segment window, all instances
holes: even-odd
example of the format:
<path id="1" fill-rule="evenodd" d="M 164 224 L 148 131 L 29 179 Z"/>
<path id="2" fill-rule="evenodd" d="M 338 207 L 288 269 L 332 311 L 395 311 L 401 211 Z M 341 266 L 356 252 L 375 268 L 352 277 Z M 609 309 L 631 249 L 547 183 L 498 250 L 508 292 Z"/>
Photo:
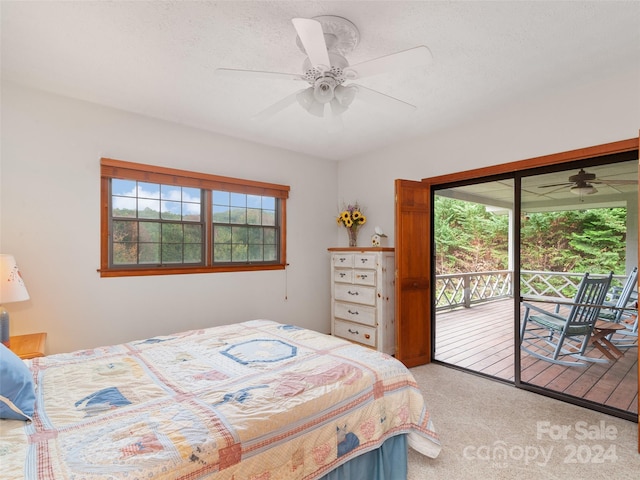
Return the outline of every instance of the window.
<path id="1" fill-rule="evenodd" d="M 101 276 L 121 276 L 284 269 L 285 263 L 285 216 L 289 187 L 285 186 L 184 171 L 103 158 L 101 162 Z"/>

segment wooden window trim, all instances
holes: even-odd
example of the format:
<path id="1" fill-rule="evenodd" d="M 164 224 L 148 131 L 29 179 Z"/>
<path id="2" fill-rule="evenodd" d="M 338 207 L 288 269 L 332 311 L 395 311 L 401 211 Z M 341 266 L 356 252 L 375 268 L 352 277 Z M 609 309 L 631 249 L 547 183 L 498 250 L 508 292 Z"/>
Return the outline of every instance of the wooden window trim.
<path id="1" fill-rule="evenodd" d="M 185 274 L 224 272 L 281 270 L 286 267 L 286 201 L 290 190 L 289 186 L 194 172 L 183 170 L 135 163 L 108 158 L 100 158 L 101 176 L 100 185 L 101 189 L 100 254 L 100 267 L 98 271 L 101 277 L 116 277 Z M 117 268 L 109 267 L 109 181 L 113 178 L 133 180 L 155 183 L 172 184 L 209 190 L 224 190 L 238 193 L 276 197 L 280 200 L 279 218 L 280 232 L 280 259 L 278 264 L 253 264 L 159 267 L 146 268 L 142 267 L 129 268 L 125 267 Z M 210 239 L 210 219 L 207 218 L 206 224 L 207 236 L 207 244 L 205 249 L 209 259 L 211 250 Z"/>

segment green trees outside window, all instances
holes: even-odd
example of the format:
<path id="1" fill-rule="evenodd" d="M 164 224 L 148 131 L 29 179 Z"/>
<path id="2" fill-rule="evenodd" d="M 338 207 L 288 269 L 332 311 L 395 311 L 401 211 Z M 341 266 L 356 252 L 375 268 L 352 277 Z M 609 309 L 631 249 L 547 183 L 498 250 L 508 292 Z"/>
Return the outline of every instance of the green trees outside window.
<path id="1" fill-rule="evenodd" d="M 611 271 L 624 274 L 626 254 L 626 218 L 627 212 L 625 208 L 598 208 L 594 209 L 530 213 L 524 214 L 521 223 L 520 252 L 521 250 L 521 269 L 560 272 L 580 272 L 607 273 Z M 436 195 L 434 206 L 434 233 L 436 245 L 436 274 L 499 270 L 508 269 L 508 236 L 509 220 L 507 216 L 490 212 L 482 205 Z"/>

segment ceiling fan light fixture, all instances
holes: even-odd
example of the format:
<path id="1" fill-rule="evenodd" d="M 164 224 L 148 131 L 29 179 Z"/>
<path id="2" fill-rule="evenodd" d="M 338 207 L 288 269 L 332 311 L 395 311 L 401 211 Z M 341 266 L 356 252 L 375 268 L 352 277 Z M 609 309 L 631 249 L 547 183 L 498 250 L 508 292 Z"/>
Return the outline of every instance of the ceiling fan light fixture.
<path id="1" fill-rule="evenodd" d="M 334 78 L 326 76 L 317 80 L 313 88 L 313 94 L 315 99 L 322 104 L 330 102 L 334 97 L 334 90 L 336 86 L 336 82 Z"/>
<path id="2" fill-rule="evenodd" d="M 324 117 L 324 103 L 321 103 L 316 100 L 314 94 L 314 87 L 309 87 L 304 90 L 299 92 L 296 96 L 296 98 L 301 107 L 313 115 L 320 117 Z"/>
<path id="3" fill-rule="evenodd" d="M 354 85 L 345 86 L 341 85 L 336 86 L 334 91 L 335 99 L 339 102 L 342 107 L 346 108 L 350 106 L 354 99 L 357 92 L 357 87 Z"/>
<path id="4" fill-rule="evenodd" d="M 331 111 L 334 116 L 338 116 L 341 115 L 348 110 L 348 105 L 344 105 L 339 102 L 335 97 L 330 103 Z"/>
<path id="5" fill-rule="evenodd" d="M 570 188 L 571 192 L 577 195 L 589 195 L 597 193 L 598 190 L 592 185 L 590 184 L 586 184 L 582 185 L 577 185 Z"/>

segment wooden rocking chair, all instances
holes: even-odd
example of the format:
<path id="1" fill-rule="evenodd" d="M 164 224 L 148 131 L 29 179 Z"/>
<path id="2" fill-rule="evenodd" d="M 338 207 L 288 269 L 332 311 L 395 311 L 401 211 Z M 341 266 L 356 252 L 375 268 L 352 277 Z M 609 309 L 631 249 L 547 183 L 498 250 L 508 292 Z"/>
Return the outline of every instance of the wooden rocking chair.
<path id="1" fill-rule="evenodd" d="M 522 304 L 525 309 L 520 335 L 521 350 L 537 358 L 557 364 L 568 366 L 585 366 L 590 362 L 607 362 L 607 359 L 598 359 L 584 356 L 585 351 L 590 342 L 594 325 L 598 318 L 611 282 L 613 273 L 601 278 L 592 278 L 586 272 L 572 301 L 565 301 L 559 299 L 553 302 L 556 306 L 555 311 L 550 311 L 527 302 Z M 569 306 L 569 311 L 566 316 L 559 313 L 559 305 Z"/>

